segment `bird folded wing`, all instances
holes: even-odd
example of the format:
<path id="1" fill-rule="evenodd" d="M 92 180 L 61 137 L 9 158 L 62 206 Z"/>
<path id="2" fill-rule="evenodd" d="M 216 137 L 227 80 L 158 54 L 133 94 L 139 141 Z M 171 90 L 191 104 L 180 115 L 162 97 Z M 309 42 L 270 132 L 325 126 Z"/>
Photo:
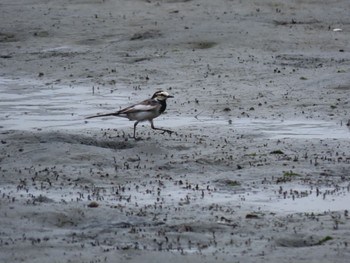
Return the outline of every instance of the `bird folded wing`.
<path id="1" fill-rule="evenodd" d="M 119 113 L 134 113 L 144 111 L 150 111 L 154 110 L 157 106 L 155 103 L 155 105 L 149 104 L 139 104 L 132 106 L 120 111 Z"/>

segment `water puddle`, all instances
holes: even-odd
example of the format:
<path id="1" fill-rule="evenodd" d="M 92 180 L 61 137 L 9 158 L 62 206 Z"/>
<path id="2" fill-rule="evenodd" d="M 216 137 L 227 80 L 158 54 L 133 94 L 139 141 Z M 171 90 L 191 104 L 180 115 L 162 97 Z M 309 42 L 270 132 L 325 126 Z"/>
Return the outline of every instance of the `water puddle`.
<path id="1" fill-rule="evenodd" d="M 96 119 L 86 122 L 85 117 L 101 112 L 108 112 L 120 109 L 116 105 L 126 106 L 134 102 L 129 97 L 129 92 L 124 94 L 118 91 L 118 96 L 97 91 L 92 95 L 92 88 L 84 86 L 69 86 L 56 84 L 52 85 L 45 85 L 39 80 L 5 79 L 0 77 L 0 115 L 1 127 L 7 129 L 27 130 L 34 129 L 63 129 L 78 130 L 85 129 L 132 128 L 132 123 L 122 118 L 105 118 L 101 120 Z M 208 128 L 218 126 L 222 129 L 233 130 L 241 134 L 252 134 L 274 139 L 291 138 L 323 139 L 327 138 L 340 139 L 350 139 L 350 133 L 349 128 L 338 123 L 319 120 L 300 119 L 283 121 L 240 118 L 229 120 L 221 118 L 177 116 L 173 116 L 170 109 L 167 114 L 156 119 L 157 126 L 173 128 L 177 127 Z"/>
<path id="2" fill-rule="evenodd" d="M 329 121 L 303 119 L 285 120 L 267 120 L 243 118 L 234 119 L 229 122 L 228 120 L 217 118 L 200 118 L 200 119 L 185 117 L 171 117 L 169 116 L 161 122 L 168 127 L 173 127 L 186 126 L 201 127 L 219 126 L 222 128 L 232 129 L 238 132 L 238 133 L 262 135 L 273 139 L 292 138 L 315 139 L 324 139 L 328 138 L 335 139 L 350 139 L 350 129 L 345 125 Z"/>
<path id="3" fill-rule="evenodd" d="M 259 132 L 264 134 L 273 139 L 292 138 L 315 139 L 324 139 L 328 138 L 335 139 L 350 139 L 350 131 L 347 126 L 338 124 L 334 122 L 318 120 L 301 119 L 293 120 L 286 120 L 282 121 L 272 120 L 258 120 L 244 119 L 234 120 L 233 125 L 238 129 L 245 130 L 249 130 L 253 132 Z"/>

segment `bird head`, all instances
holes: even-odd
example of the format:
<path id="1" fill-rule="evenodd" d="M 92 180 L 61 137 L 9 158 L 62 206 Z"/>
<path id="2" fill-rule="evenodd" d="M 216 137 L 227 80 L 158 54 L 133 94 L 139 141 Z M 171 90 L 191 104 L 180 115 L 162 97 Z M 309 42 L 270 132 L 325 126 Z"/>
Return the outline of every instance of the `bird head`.
<path id="1" fill-rule="evenodd" d="M 163 101 L 169 98 L 173 98 L 173 96 L 169 95 L 170 94 L 164 91 L 157 91 L 157 93 L 156 91 L 152 97 L 152 99 L 155 99 L 159 101 Z"/>

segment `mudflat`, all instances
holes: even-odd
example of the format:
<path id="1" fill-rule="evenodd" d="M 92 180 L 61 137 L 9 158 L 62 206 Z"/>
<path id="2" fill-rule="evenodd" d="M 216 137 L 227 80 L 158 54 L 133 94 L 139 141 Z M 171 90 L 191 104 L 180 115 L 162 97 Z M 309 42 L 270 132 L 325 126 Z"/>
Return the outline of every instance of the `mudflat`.
<path id="1" fill-rule="evenodd" d="M 350 2 L 346 0 L 323 1 L 153 0 L 80 0 L 74 1 L 2 0 L 0 7 L 0 262 L 302 262 L 347 262 L 350 257 L 350 129 L 350 52 Z M 172 135 L 154 131 L 147 122 L 139 124 L 137 133 L 141 140 L 130 139 L 134 123 L 121 118 L 84 119 L 89 115 L 114 111 L 149 98 L 156 90 L 165 90 L 175 97 L 169 101 L 166 113 L 154 120 L 155 126 L 173 130 Z"/>

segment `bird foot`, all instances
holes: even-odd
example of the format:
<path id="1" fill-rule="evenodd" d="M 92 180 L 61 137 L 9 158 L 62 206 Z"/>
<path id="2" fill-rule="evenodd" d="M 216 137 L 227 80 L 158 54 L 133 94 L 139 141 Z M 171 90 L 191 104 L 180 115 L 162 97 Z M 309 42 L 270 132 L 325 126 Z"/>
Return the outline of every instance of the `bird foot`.
<path id="1" fill-rule="evenodd" d="M 131 139 L 134 139 L 136 141 L 142 140 L 142 138 L 141 137 L 131 136 L 129 135 L 130 140 Z"/>
<path id="2" fill-rule="evenodd" d="M 170 135 L 175 132 L 173 131 L 164 129 L 162 133 L 163 134 L 168 133 Z"/>

